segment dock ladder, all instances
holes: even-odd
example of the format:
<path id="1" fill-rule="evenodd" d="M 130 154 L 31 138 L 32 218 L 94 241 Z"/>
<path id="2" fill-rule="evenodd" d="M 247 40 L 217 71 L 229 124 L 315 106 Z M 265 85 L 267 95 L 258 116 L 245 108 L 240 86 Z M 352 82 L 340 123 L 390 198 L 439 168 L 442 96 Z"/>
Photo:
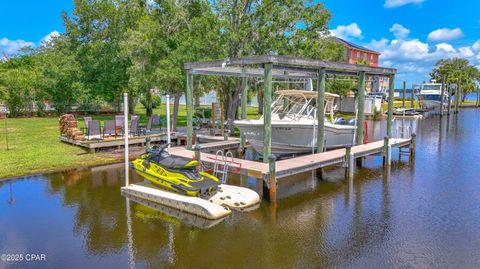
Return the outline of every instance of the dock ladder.
<path id="1" fill-rule="evenodd" d="M 225 155 L 223 151 L 224 150 L 218 150 L 216 153 L 214 165 L 213 174 L 215 177 L 219 178 L 221 183 L 224 184 L 226 183 L 227 176 L 229 169 L 230 164 L 234 164 L 234 160 L 233 155 L 231 151 L 227 151 Z"/>

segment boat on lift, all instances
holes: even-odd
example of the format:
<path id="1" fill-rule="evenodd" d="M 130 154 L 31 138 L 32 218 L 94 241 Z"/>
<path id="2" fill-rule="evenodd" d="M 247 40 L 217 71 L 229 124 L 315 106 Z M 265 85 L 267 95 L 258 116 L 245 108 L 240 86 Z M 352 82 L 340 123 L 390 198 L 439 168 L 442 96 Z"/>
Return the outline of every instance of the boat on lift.
<path id="1" fill-rule="evenodd" d="M 272 139 L 271 146 L 272 154 L 279 156 L 300 154 L 312 152 L 317 146 L 316 140 L 317 126 L 317 113 L 316 104 L 317 92 L 313 91 L 297 90 L 282 90 L 277 92 L 278 96 L 271 106 L 271 131 Z M 325 93 L 325 114 L 326 116 L 324 125 L 325 135 L 325 147 L 328 149 L 341 147 L 353 143 L 354 135 L 356 127 L 355 120 L 346 121 L 340 118 L 334 120 L 335 99 L 340 96 L 330 93 Z M 263 116 L 257 120 L 238 120 L 233 123 L 245 136 L 254 149 L 261 154 L 263 150 Z"/>
<path id="2" fill-rule="evenodd" d="M 448 93 L 442 87 L 442 83 L 437 83 L 434 79 L 430 83 L 426 83 L 422 84 L 420 91 L 416 94 L 419 101 L 421 107 L 428 110 L 439 110 L 442 102 L 442 97 L 444 106 L 447 106 L 448 102 Z"/>

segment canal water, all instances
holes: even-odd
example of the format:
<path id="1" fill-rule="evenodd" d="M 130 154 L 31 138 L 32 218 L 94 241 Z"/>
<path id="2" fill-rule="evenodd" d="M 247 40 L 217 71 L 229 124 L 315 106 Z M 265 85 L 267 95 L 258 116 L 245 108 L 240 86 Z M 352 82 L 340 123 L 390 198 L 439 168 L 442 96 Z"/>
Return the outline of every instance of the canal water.
<path id="1" fill-rule="evenodd" d="M 280 200 L 275 204 L 264 201 L 258 209 L 245 213 L 235 212 L 220 223 L 204 221 L 163 209 L 155 210 L 132 201 L 128 201 L 119 193 L 123 182 L 121 166 L 115 165 L 25 177 L 0 183 L 0 254 L 21 254 L 25 259 L 20 262 L 0 262 L 0 268 L 321 268 L 325 267 L 358 268 L 414 267 L 419 268 L 480 268 L 480 111 L 466 108 L 457 115 L 441 121 L 438 116 L 427 117 L 417 123 L 417 153 L 414 166 L 405 157 L 399 163 L 397 152 L 393 154 L 395 162 L 390 173 L 383 172 L 380 157 L 370 157 L 365 160 L 363 168 L 357 171 L 353 181 L 345 181 L 343 168 L 326 170 L 324 181 L 319 181 L 309 172 L 281 182 L 279 188 Z M 261 186 L 252 178 L 231 178 L 232 183 L 244 185 L 261 192 Z M 382 123 L 370 123 L 370 140 L 383 137 Z M 46 261 L 25 261 L 26 254 L 45 254 Z"/>

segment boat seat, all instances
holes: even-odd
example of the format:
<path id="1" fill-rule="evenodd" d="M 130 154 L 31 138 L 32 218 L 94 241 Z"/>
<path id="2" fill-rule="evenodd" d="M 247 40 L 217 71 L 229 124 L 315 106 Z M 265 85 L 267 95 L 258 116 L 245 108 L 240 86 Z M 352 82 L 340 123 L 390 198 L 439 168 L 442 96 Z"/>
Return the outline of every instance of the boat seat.
<path id="1" fill-rule="evenodd" d="M 185 159 L 168 156 L 169 157 L 159 158 L 154 158 L 153 161 L 159 164 L 168 168 L 178 169 L 181 168 L 192 168 L 190 167 L 186 167 L 189 162 L 190 164 L 191 160 L 185 160 Z"/>

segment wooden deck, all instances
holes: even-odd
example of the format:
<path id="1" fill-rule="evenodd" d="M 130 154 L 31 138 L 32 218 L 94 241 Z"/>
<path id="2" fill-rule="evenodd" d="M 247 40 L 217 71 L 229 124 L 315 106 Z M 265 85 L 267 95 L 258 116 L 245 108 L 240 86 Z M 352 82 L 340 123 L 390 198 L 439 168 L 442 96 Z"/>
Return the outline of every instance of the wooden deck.
<path id="1" fill-rule="evenodd" d="M 240 140 L 238 139 L 230 139 L 226 141 L 220 141 L 207 143 L 203 143 L 199 144 L 200 150 L 203 152 L 216 152 L 217 150 L 232 149 L 238 149 L 240 146 Z"/>
<path id="2" fill-rule="evenodd" d="M 346 162 L 346 148 L 339 149 L 315 154 L 308 155 L 282 160 L 276 162 L 276 171 L 275 178 L 278 179 L 300 173 L 305 172 L 332 165 L 343 164 Z M 234 162 L 240 165 L 239 174 L 256 177 L 256 178 L 266 180 L 269 175 L 269 165 L 266 163 L 234 158 Z M 351 147 L 351 152 L 354 156 L 354 158 L 358 158 L 381 153 L 383 152 L 384 141 L 378 141 L 367 144 L 355 146 Z M 194 152 L 181 147 L 175 147 L 170 149 L 170 154 L 180 157 L 187 158 L 193 158 Z M 389 143 L 391 147 L 405 147 L 410 145 L 412 139 L 390 139 Z M 215 161 L 215 154 L 201 153 L 201 162 L 212 166 Z M 203 144 L 206 145 L 213 143 Z"/>
<path id="3" fill-rule="evenodd" d="M 255 177 L 259 179 L 263 179 L 266 172 L 268 175 L 268 164 L 260 162 L 251 161 L 242 159 L 234 158 L 234 162 L 240 165 L 240 170 L 239 168 L 238 174 Z M 195 152 L 188 150 L 183 147 L 171 147 L 170 150 L 170 154 L 174 156 L 185 158 L 189 159 L 194 158 Z M 216 155 L 209 153 L 205 153 L 201 152 L 201 159 L 202 163 L 207 164 L 205 165 L 211 166 L 215 163 L 215 159 Z"/>
<path id="4" fill-rule="evenodd" d="M 63 136 L 59 136 L 61 141 L 67 143 L 81 147 L 93 152 L 98 149 L 107 148 L 111 147 L 124 146 L 125 142 L 123 137 L 113 138 L 109 139 L 95 140 L 74 140 Z M 140 144 L 141 145 L 146 143 L 146 139 L 150 137 L 150 142 L 155 142 L 166 141 L 167 137 L 167 133 L 160 133 L 158 134 L 154 134 L 142 136 L 129 137 L 129 145 L 136 145 Z M 171 135 L 171 139 L 176 139 L 176 133 L 172 132 Z"/>

